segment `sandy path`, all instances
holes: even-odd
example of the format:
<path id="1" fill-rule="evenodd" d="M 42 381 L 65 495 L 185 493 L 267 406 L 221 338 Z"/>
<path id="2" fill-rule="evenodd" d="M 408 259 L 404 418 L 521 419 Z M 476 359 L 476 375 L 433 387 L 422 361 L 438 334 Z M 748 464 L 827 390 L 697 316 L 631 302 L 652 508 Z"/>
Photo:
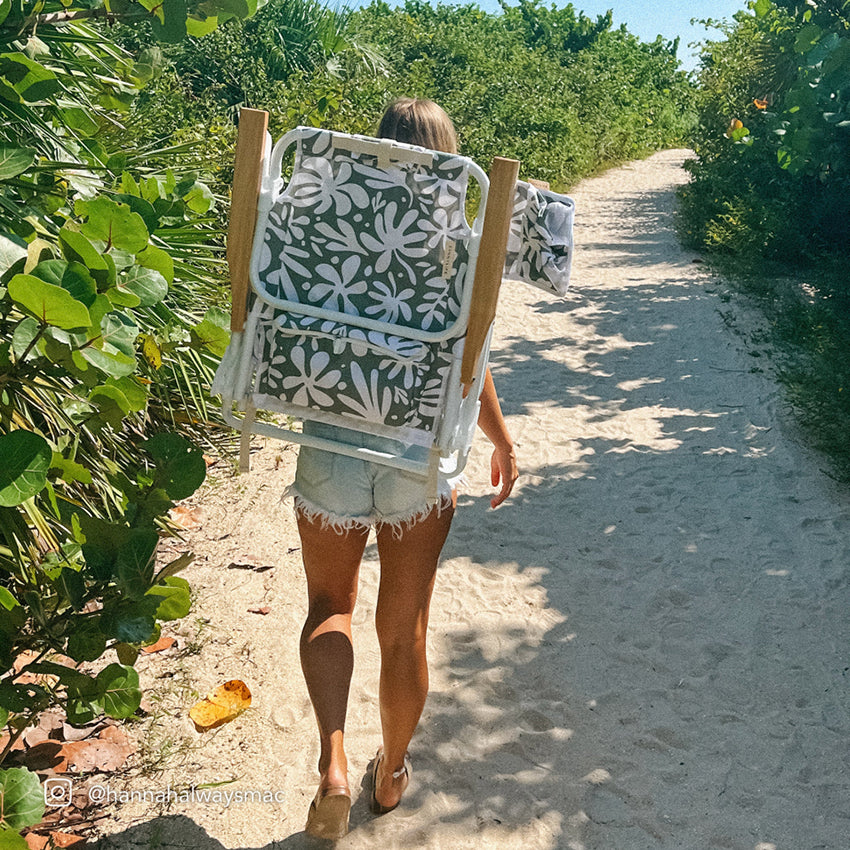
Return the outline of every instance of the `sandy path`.
<path id="1" fill-rule="evenodd" d="M 431 630 L 432 692 L 413 746 L 414 784 L 399 811 L 375 821 L 361 792 L 343 848 L 568 848 L 572 850 L 847 850 L 850 831 L 850 713 L 848 709 L 850 498 L 834 488 L 784 426 L 779 392 L 723 322 L 724 294 L 678 246 L 670 226 L 674 187 L 684 180 L 683 151 L 669 151 L 584 182 L 576 189 L 578 250 L 572 295 L 562 303 L 516 286 L 502 296 L 493 368 L 524 474 L 510 506 L 490 512 L 484 443 L 478 446 L 438 579 Z M 160 718 L 146 733 L 152 749 L 188 741 L 159 776 L 130 778 L 128 788 L 157 790 L 236 778 L 225 790 L 268 788 L 281 793 L 282 803 L 124 805 L 107 825 L 106 847 L 295 848 L 311 846 L 301 830 L 315 783 L 316 735 L 295 651 L 304 597 L 292 512 L 277 497 L 291 475 L 294 453 L 271 444 L 257 454 L 252 476 L 218 480 L 198 494 L 204 525 L 189 536 L 199 559 L 186 575 L 199 592 L 195 616 L 207 619 L 196 649 L 143 661 L 148 682 L 169 674 L 176 683 L 163 699 Z M 348 733 L 352 785 L 359 788 L 378 741 L 376 643 L 371 626 L 378 573 L 373 545 L 364 564 L 355 638 L 357 654 Z M 254 692 L 254 708 L 212 735 L 198 737 L 184 717 L 192 695 L 233 677 L 243 678 Z M 273 570 L 225 569 L 247 561 Z M 194 637 L 199 627 L 190 617 L 180 631 Z M 246 613 L 253 606 L 270 606 L 269 615 Z"/>

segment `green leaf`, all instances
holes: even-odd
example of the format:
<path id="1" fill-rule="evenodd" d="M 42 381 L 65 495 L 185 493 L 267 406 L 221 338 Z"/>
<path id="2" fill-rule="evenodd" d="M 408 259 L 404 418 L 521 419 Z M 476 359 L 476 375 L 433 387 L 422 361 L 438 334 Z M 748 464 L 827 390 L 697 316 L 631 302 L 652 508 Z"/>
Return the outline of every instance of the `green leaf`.
<path id="1" fill-rule="evenodd" d="M 127 204 L 133 212 L 138 213 L 143 220 L 149 233 L 153 233 L 159 225 L 159 217 L 152 204 L 148 201 L 135 194 L 128 194 L 123 193 L 112 196 L 118 203 Z"/>
<path id="2" fill-rule="evenodd" d="M 208 349 L 218 356 L 223 356 L 230 339 L 230 333 L 228 329 L 221 326 L 208 318 L 210 310 L 203 320 L 191 330 L 192 340 L 194 345 Z"/>
<path id="3" fill-rule="evenodd" d="M 182 436 L 174 433 L 161 433 L 153 436 L 143 446 L 153 458 L 156 465 L 156 474 L 155 485 L 164 489 L 170 498 L 176 501 L 190 496 L 203 483 L 206 473 L 206 465 L 201 451 Z"/>
<path id="4" fill-rule="evenodd" d="M 97 412 L 100 419 L 108 423 L 115 429 L 120 429 L 123 420 L 129 412 L 129 404 L 125 396 L 115 387 L 104 384 L 94 388 L 88 397 L 89 401 L 97 407 Z"/>
<path id="5" fill-rule="evenodd" d="M 136 255 L 136 260 L 138 264 L 145 268 L 159 272 L 168 284 L 173 283 L 174 273 L 174 265 L 171 256 L 165 251 L 155 246 L 149 244 L 145 249 Z"/>
<path id="6" fill-rule="evenodd" d="M 134 645 L 126 643 L 119 643 L 112 646 L 115 651 L 120 663 L 132 667 L 135 663 L 139 654 L 139 649 Z"/>
<path id="7" fill-rule="evenodd" d="M 66 225 L 59 233 L 59 239 L 64 255 L 68 260 L 79 262 L 88 268 L 94 278 L 101 287 L 113 282 L 115 278 L 115 272 L 108 261 L 81 232 L 72 229 Z"/>
<path id="8" fill-rule="evenodd" d="M 57 590 L 62 593 L 69 602 L 74 610 L 78 611 L 83 607 L 86 590 L 85 582 L 82 574 L 70 566 L 66 565 L 61 567 L 60 573 L 57 582 Z"/>
<path id="9" fill-rule="evenodd" d="M 112 312 L 104 317 L 101 324 L 102 341 L 132 358 L 135 353 L 135 344 L 139 331 L 138 327 L 126 313 Z"/>
<path id="10" fill-rule="evenodd" d="M 8 180 L 26 171 L 32 165 L 35 160 L 36 154 L 35 150 L 28 148 L 18 148 L 3 145 L 5 146 L 0 146 L 0 180 Z"/>
<path id="11" fill-rule="evenodd" d="M 769 0 L 756 0 L 753 7 L 756 17 L 761 18 L 768 14 L 774 6 Z"/>
<path id="12" fill-rule="evenodd" d="M 65 329 L 86 328 L 91 325 L 91 317 L 85 305 L 76 299 L 64 288 L 47 283 L 32 275 L 18 274 L 13 277 L 8 286 L 9 296 L 17 303 L 42 323 Z"/>
<path id="13" fill-rule="evenodd" d="M 17 359 L 21 359 L 33 341 L 38 336 L 40 329 L 40 325 L 35 319 L 29 318 L 25 318 L 15 329 L 12 336 L 12 350 Z"/>
<path id="14" fill-rule="evenodd" d="M 95 580 L 103 582 L 117 578 L 121 559 L 127 557 L 137 558 L 139 552 L 143 552 L 143 560 L 149 559 L 155 551 L 159 536 L 154 528 L 130 528 L 86 515 L 79 515 L 80 528 L 86 540 L 82 544 L 82 552 L 88 571 Z M 140 596 L 149 588 L 150 583 L 141 590 Z"/>
<path id="15" fill-rule="evenodd" d="M 135 602 L 123 602 L 103 612 L 100 619 L 101 627 L 109 637 L 113 637 L 120 641 L 130 643 L 140 643 L 146 640 L 154 631 L 156 626 L 155 613 L 159 602 L 153 597 L 145 597 Z"/>
<path id="16" fill-rule="evenodd" d="M 68 641 L 66 652 L 73 660 L 80 662 L 97 660 L 105 652 L 107 639 L 95 620 L 87 620 L 76 626 Z"/>
<path id="17" fill-rule="evenodd" d="M 169 43 L 177 43 L 183 40 L 187 34 L 187 22 L 188 12 L 185 0 L 171 0 L 167 3 L 163 3 L 160 8 L 164 16 L 162 20 L 156 15 L 151 21 L 151 27 L 152 33 L 157 40 Z"/>
<path id="18" fill-rule="evenodd" d="M 0 506 L 12 507 L 35 495 L 43 489 L 47 482 L 47 476 L 52 456 L 52 452 L 48 443 L 42 436 L 26 430 L 20 429 L 0 436 L 0 455 L 3 459 L 0 469 Z"/>
<path id="19" fill-rule="evenodd" d="M 29 850 L 30 846 L 22 836 L 15 831 L 0 825 L 0 847 L 3 850 Z"/>
<path id="20" fill-rule="evenodd" d="M 15 607 L 19 604 L 10 591 L 4 587 L 0 587 L 0 605 L 8 611 Z"/>
<path id="21" fill-rule="evenodd" d="M 170 620 L 179 619 L 188 615 L 191 607 L 190 590 L 190 585 L 185 579 L 175 576 L 167 576 L 162 584 L 154 586 L 148 591 L 149 595 L 161 597 L 162 601 L 157 609 L 156 616 L 158 620 Z"/>
<path id="22" fill-rule="evenodd" d="M 0 53 L 0 98 L 14 102 L 32 102 L 45 99 L 61 90 L 61 84 L 54 73 L 21 53 Z"/>
<path id="23" fill-rule="evenodd" d="M 117 583 L 130 598 L 139 598 L 147 592 L 153 579 L 156 549 L 159 537 L 155 529 L 131 529 L 132 533 L 117 551 L 115 575 Z"/>
<path id="24" fill-rule="evenodd" d="M 99 125 L 92 115 L 86 110 L 80 107 L 72 107 L 61 110 L 62 118 L 65 124 L 81 136 L 88 137 L 95 135 L 99 129 Z"/>
<path id="25" fill-rule="evenodd" d="M 103 713 L 102 692 L 96 679 L 81 674 L 79 679 L 68 685 L 67 691 L 66 714 L 69 722 L 74 725 L 84 725 Z"/>
<path id="26" fill-rule="evenodd" d="M 97 296 L 97 284 L 87 267 L 81 263 L 72 262 L 67 264 L 67 268 L 63 274 L 60 285 L 76 299 L 88 308 L 92 306 Z"/>
<path id="27" fill-rule="evenodd" d="M 0 25 L 4 22 L 8 15 L 11 10 L 12 5 L 11 0 L 0 0 Z"/>
<path id="28" fill-rule="evenodd" d="M 127 404 L 130 411 L 137 412 L 144 410 L 147 404 L 149 396 L 147 389 L 141 382 L 132 376 L 127 376 L 120 378 L 109 378 L 104 385 L 114 387 L 121 392 Z"/>
<path id="29" fill-rule="evenodd" d="M 105 714 L 114 718 L 122 719 L 132 716 L 139 707 L 141 700 L 138 673 L 131 667 L 116 663 L 112 663 L 98 674 L 97 681 L 102 693 L 102 700 Z"/>
<path id="30" fill-rule="evenodd" d="M 43 281 L 57 286 L 61 286 L 62 278 L 68 266 L 67 261 L 58 259 L 50 259 L 39 262 L 29 273 L 37 277 Z"/>
<path id="31" fill-rule="evenodd" d="M 186 22 L 186 27 L 188 35 L 195 37 L 201 37 L 215 30 L 218 24 L 218 17 L 211 17 L 204 19 L 200 19 L 189 15 Z"/>
<path id="32" fill-rule="evenodd" d="M 29 702 L 26 695 L 26 686 L 16 686 L 3 681 L 0 685 L 0 706 L 6 709 L 10 712 L 19 713 L 26 711 L 28 707 Z"/>
<path id="33" fill-rule="evenodd" d="M 88 347 L 79 352 L 86 361 L 111 378 L 120 378 L 128 376 L 135 372 L 137 364 L 136 357 L 126 355 L 117 350 L 111 351 Z"/>
<path id="34" fill-rule="evenodd" d="M 100 240 L 106 243 L 107 250 L 113 246 L 135 254 L 145 248 L 148 242 L 149 234 L 142 217 L 132 211 L 127 204 L 120 204 L 105 196 L 100 196 L 90 201 L 78 200 L 74 207 L 76 214 L 88 218 L 81 230 L 82 234 L 90 239 Z"/>
<path id="35" fill-rule="evenodd" d="M 44 796 L 38 775 L 23 768 L 12 768 L 0 771 L 0 825 L 7 829 L 18 831 L 40 822 L 44 813 Z"/>
<path id="36" fill-rule="evenodd" d="M 168 293 L 168 284 L 164 276 L 158 271 L 137 265 L 129 269 L 125 275 L 123 283 L 126 289 L 138 296 L 140 306 L 151 306 L 161 301 Z"/>
<path id="37" fill-rule="evenodd" d="M 804 54 L 815 44 L 819 41 L 823 34 L 822 29 L 816 24 L 810 23 L 803 26 L 797 35 L 794 48 L 797 53 Z"/>
<path id="38" fill-rule="evenodd" d="M 114 306 L 131 308 L 139 306 L 140 302 L 138 295 L 124 288 L 120 281 L 107 291 L 107 297 Z"/>
<path id="39" fill-rule="evenodd" d="M 0 234 L 0 271 L 4 272 L 9 269 L 18 261 L 27 257 L 27 250 L 23 241 L 18 237 L 4 234 Z"/>
<path id="40" fill-rule="evenodd" d="M 58 452 L 53 452 L 50 468 L 58 471 L 60 476 L 65 482 L 70 483 L 78 482 L 89 485 L 92 483 L 92 479 L 91 472 L 84 466 L 72 460 L 66 458 Z"/>
<path id="41" fill-rule="evenodd" d="M 210 189 L 204 183 L 196 182 L 188 192 L 183 197 L 186 204 L 192 211 L 198 214 L 203 214 L 209 211 L 212 207 L 214 203 L 214 197 Z"/>

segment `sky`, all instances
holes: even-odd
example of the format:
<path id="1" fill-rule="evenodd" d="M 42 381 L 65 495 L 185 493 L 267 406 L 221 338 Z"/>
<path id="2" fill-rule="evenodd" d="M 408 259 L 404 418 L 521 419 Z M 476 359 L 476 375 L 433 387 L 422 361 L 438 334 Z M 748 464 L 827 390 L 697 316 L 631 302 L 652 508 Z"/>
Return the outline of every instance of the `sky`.
<path id="1" fill-rule="evenodd" d="M 717 30 L 709 31 L 699 24 L 690 25 L 691 19 L 727 19 L 735 12 L 746 8 L 746 0 L 572 0 L 575 9 L 593 18 L 612 8 L 615 28 L 624 23 L 629 31 L 644 41 L 652 41 L 660 33 L 666 40 L 681 36 L 678 55 L 685 69 L 692 70 L 696 65 L 696 52 L 687 44 L 711 37 L 719 38 Z M 479 6 L 488 12 L 498 12 L 501 8 L 496 0 L 476 0 Z M 557 6 L 566 6 L 566 0 L 557 0 Z M 452 3 L 463 3 L 469 0 L 447 0 Z M 548 5 L 552 0 L 544 0 Z M 515 0 L 508 0 L 512 5 Z"/>

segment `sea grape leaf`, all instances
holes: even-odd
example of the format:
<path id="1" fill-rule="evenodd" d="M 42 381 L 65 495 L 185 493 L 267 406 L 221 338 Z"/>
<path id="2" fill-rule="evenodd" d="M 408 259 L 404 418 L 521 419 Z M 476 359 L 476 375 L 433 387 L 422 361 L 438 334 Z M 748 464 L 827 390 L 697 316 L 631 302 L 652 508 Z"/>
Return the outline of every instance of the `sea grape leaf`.
<path id="1" fill-rule="evenodd" d="M 0 506 L 11 507 L 20 504 L 42 490 L 47 482 L 47 476 L 52 458 L 52 451 L 48 443 L 42 436 L 23 429 L 19 429 L 0 436 L 0 455 L 3 459 L 0 469 Z"/>
<path id="2" fill-rule="evenodd" d="M 43 323 L 64 329 L 85 328 L 91 326 L 91 318 L 85 304 L 75 298 L 61 286 L 50 284 L 30 274 L 18 274 L 11 279 L 8 286 L 8 295 L 29 313 Z"/>
<path id="3" fill-rule="evenodd" d="M 84 216 L 88 219 L 81 229 L 81 233 L 88 238 L 104 241 L 108 249 L 113 247 L 128 251 L 134 254 L 144 249 L 148 242 L 149 234 L 142 217 L 131 210 L 127 204 L 120 204 L 105 196 L 99 196 L 91 201 L 77 200 L 74 208 L 77 215 Z"/>
<path id="4" fill-rule="evenodd" d="M 11 768 L 0 771 L 0 826 L 5 830 L 17 831 L 40 822 L 44 813 L 44 795 L 38 775 L 24 768 Z"/>
<path id="5" fill-rule="evenodd" d="M 153 436 L 143 445 L 154 459 L 156 466 L 156 486 L 162 487 L 171 499 L 176 501 L 190 496 L 203 482 L 206 475 L 206 466 L 202 452 L 183 437 L 175 433 L 163 432 Z"/>
<path id="6" fill-rule="evenodd" d="M 112 663 L 98 674 L 97 681 L 102 694 L 104 713 L 114 718 L 122 719 L 132 716 L 139 707 L 141 700 L 141 693 L 138 674 L 134 668 L 117 663 Z"/>

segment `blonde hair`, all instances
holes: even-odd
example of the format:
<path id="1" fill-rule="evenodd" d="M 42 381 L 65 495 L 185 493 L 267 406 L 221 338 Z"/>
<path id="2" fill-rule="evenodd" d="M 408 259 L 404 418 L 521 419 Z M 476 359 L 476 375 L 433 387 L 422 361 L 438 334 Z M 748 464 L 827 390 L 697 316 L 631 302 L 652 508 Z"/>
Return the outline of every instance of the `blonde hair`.
<path id="1" fill-rule="evenodd" d="M 404 143 L 418 145 L 429 149 L 453 153 L 457 153 L 457 136 L 451 120 L 445 111 L 431 100 L 415 98 L 400 98 L 388 106 L 381 120 L 378 131 L 378 137 L 392 139 Z"/>

